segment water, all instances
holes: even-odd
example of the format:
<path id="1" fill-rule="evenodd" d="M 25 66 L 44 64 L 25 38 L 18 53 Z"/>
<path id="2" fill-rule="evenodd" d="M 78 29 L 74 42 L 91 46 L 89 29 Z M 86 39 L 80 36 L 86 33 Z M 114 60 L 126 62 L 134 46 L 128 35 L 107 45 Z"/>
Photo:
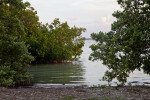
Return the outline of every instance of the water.
<path id="1" fill-rule="evenodd" d="M 85 45 L 83 48 L 83 52 L 80 59 L 77 61 L 70 63 L 51 64 L 38 65 L 32 66 L 31 67 L 29 71 L 33 76 L 33 82 L 37 84 L 36 85 L 44 86 L 51 85 L 61 85 L 59 84 L 68 85 L 86 85 L 91 86 L 100 84 L 102 85 L 106 85 L 107 83 L 108 82 L 100 81 L 104 74 L 107 69 L 107 67 L 103 65 L 101 61 L 97 61 L 93 62 L 88 60 L 88 58 L 91 52 L 92 52 L 90 48 L 89 47 L 90 45 L 96 43 L 92 40 L 87 40 L 85 41 Z M 150 77 L 146 74 L 145 74 L 141 71 L 137 71 L 137 70 L 132 73 L 131 72 L 129 79 L 128 77 L 126 85 L 130 84 L 137 85 L 150 84 Z M 115 79 L 112 83 L 112 85 L 115 85 L 114 82 L 118 81 L 116 80 Z"/>

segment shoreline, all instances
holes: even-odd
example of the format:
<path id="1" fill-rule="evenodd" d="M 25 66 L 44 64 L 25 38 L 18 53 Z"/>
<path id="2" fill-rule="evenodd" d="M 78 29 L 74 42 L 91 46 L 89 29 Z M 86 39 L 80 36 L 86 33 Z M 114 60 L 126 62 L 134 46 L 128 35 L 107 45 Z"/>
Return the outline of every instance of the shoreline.
<path id="1" fill-rule="evenodd" d="M 67 100 L 69 99 L 63 99 L 64 98 L 73 98 L 71 99 L 68 100 L 82 100 L 81 99 L 87 100 L 91 98 L 99 98 L 100 100 L 104 98 L 111 98 L 106 100 L 110 100 L 146 100 L 150 100 L 150 94 L 149 96 L 150 91 L 150 87 L 148 86 L 125 86 L 119 87 L 113 86 L 109 87 L 107 86 L 105 87 L 86 87 L 88 88 L 80 87 L 75 87 L 73 88 L 69 87 L 65 88 L 25 88 L 21 87 L 15 88 L 10 88 L 0 87 L 0 100 L 61 100 L 59 99 Z"/>

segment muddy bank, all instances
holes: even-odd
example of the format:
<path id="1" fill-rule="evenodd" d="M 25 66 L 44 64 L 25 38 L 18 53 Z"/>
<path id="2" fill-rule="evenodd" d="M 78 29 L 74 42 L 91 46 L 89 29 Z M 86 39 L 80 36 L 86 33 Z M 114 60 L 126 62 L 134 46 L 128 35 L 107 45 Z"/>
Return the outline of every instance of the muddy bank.
<path id="1" fill-rule="evenodd" d="M 86 99 L 95 97 L 102 98 L 111 98 L 115 100 L 115 99 L 119 98 L 123 98 L 123 100 L 150 100 L 150 87 L 130 87 L 126 86 L 127 87 L 115 87 L 97 88 L 81 88 L 83 87 L 75 88 L 51 88 L 47 89 L 41 88 L 8 88 L 0 87 L 0 100 L 55 100 L 66 97 L 70 97 L 71 96 L 75 98 L 75 100 Z"/>

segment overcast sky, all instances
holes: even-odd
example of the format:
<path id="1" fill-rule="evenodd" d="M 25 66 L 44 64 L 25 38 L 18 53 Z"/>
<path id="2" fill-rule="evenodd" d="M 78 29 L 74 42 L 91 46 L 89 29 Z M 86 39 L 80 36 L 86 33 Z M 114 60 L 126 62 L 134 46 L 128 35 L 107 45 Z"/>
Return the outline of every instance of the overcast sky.
<path id="1" fill-rule="evenodd" d="M 25 1 L 29 1 L 38 13 L 39 18 L 41 23 L 48 23 L 50 24 L 55 18 L 59 18 L 61 22 L 63 22 L 67 21 L 70 26 L 74 26 L 74 25 L 78 27 L 83 27 L 87 29 L 87 32 L 83 33 L 83 36 L 89 38 L 91 33 L 96 32 L 102 31 L 106 32 L 110 30 L 111 24 L 111 23 L 116 19 L 112 17 L 112 13 L 117 10 L 120 10 L 120 6 L 117 4 L 117 0 L 22 0 L 25 2 Z"/>

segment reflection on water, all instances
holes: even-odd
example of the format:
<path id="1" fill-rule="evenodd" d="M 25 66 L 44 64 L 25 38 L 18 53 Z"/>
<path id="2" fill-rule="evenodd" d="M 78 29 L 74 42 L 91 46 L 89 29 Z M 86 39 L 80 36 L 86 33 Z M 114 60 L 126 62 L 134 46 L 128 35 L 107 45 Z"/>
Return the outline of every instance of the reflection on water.
<path id="1" fill-rule="evenodd" d="M 34 82 L 37 83 L 43 83 L 60 84 L 69 84 L 82 83 L 84 81 L 84 77 L 83 76 L 85 72 L 85 69 L 81 67 L 82 65 L 82 64 L 78 62 L 76 63 L 67 63 L 55 64 L 51 64 L 41 65 L 31 66 L 30 71 L 30 72 L 33 76 L 34 78 Z"/>
<path id="2" fill-rule="evenodd" d="M 95 42 L 91 40 L 87 40 L 85 41 L 85 45 L 83 48 L 83 52 L 79 61 L 74 62 L 70 63 L 53 64 L 49 64 L 32 66 L 31 67 L 29 71 L 33 76 L 34 80 L 34 83 L 42 83 L 55 84 L 79 84 L 92 86 L 93 85 L 97 85 L 99 84 L 104 85 L 108 83 L 106 82 L 100 81 L 104 74 L 107 69 L 107 67 L 103 65 L 101 61 L 97 61 L 93 62 L 88 60 L 88 58 L 91 52 L 92 52 L 89 47 L 90 45 L 95 43 Z M 136 85 L 149 84 L 150 82 L 150 77 L 146 74 L 145 74 L 141 71 L 137 71 L 137 70 L 132 73 L 131 73 L 129 78 L 127 80 L 127 86 L 129 83 L 133 83 Z M 117 82 L 117 80 L 112 81 L 115 82 Z M 115 85 L 113 82 L 112 85 Z"/>

